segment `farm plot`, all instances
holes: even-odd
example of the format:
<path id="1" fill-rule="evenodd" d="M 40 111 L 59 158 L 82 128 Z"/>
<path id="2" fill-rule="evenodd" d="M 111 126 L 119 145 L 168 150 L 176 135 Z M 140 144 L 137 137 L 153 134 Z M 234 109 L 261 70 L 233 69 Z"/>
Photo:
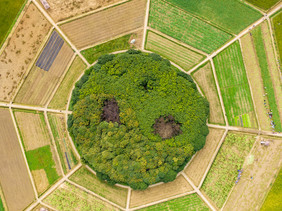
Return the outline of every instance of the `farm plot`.
<path id="1" fill-rule="evenodd" d="M 155 0 L 151 2 L 150 9 L 149 22 L 149 26 L 180 41 L 185 43 L 195 48 L 205 52 L 210 53 L 215 50 L 221 46 L 233 36 L 201 20 L 196 18 L 188 13 L 161 0 Z"/>
<path id="2" fill-rule="evenodd" d="M 0 4 L 0 24 L 1 22 L 0 31 L 0 48 L 2 44 L 6 35 L 7 35 L 12 26 L 15 21 L 17 14 L 19 14 L 22 7 L 24 6 L 25 0 L 17 0 L 13 1 L 1 1 Z"/>
<path id="3" fill-rule="evenodd" d="M 133 0 L 108 9 L 107 9 L 73 21 L 65 24 L 61 25 L 62 30 L 63 30 L 75 46 L 80 49 L 90 45 L 108 40 L 114 37 L 119 35 L 128 33 L 133 30 L 140 28 L 144 25 L 145 12 L 146 4 L 146 0 Z"/>
<path id="4" fill-rule="evenodd" d="M 56 211 L 52 209 L 50 209 L 50 208 L 45 206 L 41 204 L 39 204 L 34 208 L 33 207 L 32 211 L 42 211 L 43 209 L 45 210 L 52 211 Z"/>
<path id="5" fill-rule="evenodd" d="M 244 162 L 242 175 L 240 181 L 235 186 L 223 210 L 258 210 L 262 204 L 271 185 L 275 179 L 275 176 L 279 171 L 282 161 L 282 144 L 281 139 L 273 139 L 273 137 L 263 137 L 257 139 L 255 143 L 253 148 L 250 153 L 246 158 Z M 267 147 L 260 144 L 261 141 L 269 141 L 270 145 Z"/>
<path id="6" fill-rule="evenodd" d="M 282 199 L 282 170 L 280 170 L 280 171 L 268 195 L 261 208 L 262 211 L 272 210 L 276 210 L 279 211 L 282 206 L 281 197 Z"/>
<path id="7" fill-rule="evenodd" d="M 119 210 L 111 205 L 80 189 L 68 183 L 63 183 L 62 185 L 53 192 L 47 197 L 44 199 L 44 203 L 48 204 L 53 207 L 57 210 L 63 211 L 76 210 L 101 210 L 106 211 L 115 210 Z"/>
<path id="8" fill-rule="evenodd" d="M 27 159 L 37 190 L 39 194 L 43 192 L 58 179 L 61 174 L 59 170 L 59 166 L 57 163 L 57 159 L 55 155 L 55 151 L 53 147 L 50 143 L 50 138 L 48 132 L 47 126 L 44 119 L 43 113 L 29 112 L 29 113 L 17 110 L 14 111 L 14 112 L 17 123 L 20 133 L 25 150 L 25 152 Z"/>
<path id="9" fill-rule="evenodd" d="M 145 211 L 172 211 L 193 210 L 199 210 L 203 211 L 205 210 L 209 210 L 208 206 L 203 202 L 197 194 L 193 194 L 175 199 L 162 203 L 155 205 L 142 209 L 140 210 Z"/>
<path id="10" fill-rule="evenodd" d="M 78 55 L 74 60 L 68 71 L 65 76 L 59 87 L 51 101 L 48 107 L 55 109 L 66 109 L 66 108 L 68 101 L 69 96 L 75 83 L 78 79 L 79 77 L 84 71 L 86 67 L 85 63 L 82 60 Z"/>
<path id="11" fill-rule="evenodd" d="M 53 63 L 48 72 L 34 65 L 24 82 L 17 95 L 15 99 L 15 102 L 19 103 L 35 105 L 40 105 L 42 106 L 46 104 L 50 96 L 54 90 L 58 82 L 59 82 L 71 61 L 74 54 L 71 48 L 65 43 L 64 43 L 59 53 Z"/>
<path id="12" fill-rule="evenodd" d="M 47 10 L 48 14 L 52 17 L 55 22 L 61 21 L 66 19 L 69 18 L 83 14 L 87 12 L 111 5 L 121 1 L 123 0 L 106 0 L 108 1 L 102 0 L 89 1 L 87 0 L 66 0 L 62 1 L 58 0 L 48 0 L 49 6 L 50 4 L 50 8 L 51 9 Z M 39 0 L 35 0 L 41 5 L 43 7 Z"/>
<path id="13" fill-rule="evenodd" d="M 1 196 L 0 199 L 0 211 L 4 211 L 5 209 L 4 210 L 4 206 Z"/>
<path id="14" fill-rule="evenodd" d="M 9 210 L 22 210 L 26 208 L 35 198 L 35 197 L 31 181 L 29 176 L 28 171 L 20 146 L 19 142 L 12 119 L 9 110 L 5 109 L 0 109 L 0 132 L 1 136 L 0 141 L 0 180 L 1 186 L 5 199 L 6 204 Z"/>
<path id="15" fill-rule="evenodd" d="M 213 163 L 201 188 L 206 195 L 215 203 L 218 208 L 222 207 L 230 191 L 235 184 L 239 169 L 242 169 L 243 165 L 245 159 L 249 153 L 255 141 L 255 137 L 251 135 L 248 135 L 236 133 L 229 133 L 226 137 L 224 142 Z"/>
<path id="16" fill-rule="evenodd" d="M 122 188 L 115 186 L 111 186 L 109 185 L 105 182 L 100 181 L 95 175 L 86 168 L 82 167 L 71 176 L 70 179 L 72 181 L 105 198 L 123 207 L 126 207 L 126 205 L 128 189 Z"/>
<path id="17" fill-rule="evenodd" d="M 143 29 L 138 31 L 118 38 L 95 46 L 91 48 L 84 50 L 81 52 L 82 54 L 90 64 L 94 63 L 100 56 L 117 51 L 124 50 L 132 48 L 141 48 L 141 46 L 143 35 Z M 131 39 L 135 39 L 135 43 L 134 44 L 130 44 Z"/>
<path id="18" fill-rule="evenodd" d="M 275 16 L 271 18 L 272 24 L 273 29 L 275 34 L 275 40 L 280 58 L 280 63 L 282 60 L 282 32 L 281 34 L 282 28 L 282 13 L 280 10 L 280 12 L 275 15 Z"/>
<path id="19" fill-rule="evenodd" d="M 192 75 L 195 81 L 196 81 L 209 103 L 210 107 L 209 122 L 212 123 L 225 124 L 225 119 L 224 121 L 223 113 L 219 99 L 219 97 L 216 86 L 214 77 L 210 63 L 207 63 L 201 67 L 196 71 L 192 73 Z"/>
<path id="20" fill-rule="evenodd" d="M 162 36 L 150 31 L 149 30 L 147 34 L 146 45 L 146 49 L 159 54 L 165 57 L 175 63 L 179 65 L 187 71 L 196 64 L 200 62 L 204 57 L 204 56 L 190 49 L 168 39 Z"/>
<path id="21" fill-rule="evenodd" d="M 174 181 L 167 183 L 161 184 L 156 186 L 150 187 L 143 191 L 137 191 L 133 190 L 131 193 L 130 206 L 130 208 L 136 207 L 147 204 L 157 201 L 161 200 L 180 194 L 193 191 L 193 189 L 190 185 L 185 179 L 182 175 L 179 175 Z"/>
<path id="22" fill-rule="evenodd" d="M 256 118 L 248 82 L 241 52 L 240 46 L 238 41 L 233 44 L 216 56 L 214 60 L 215 67 L 218 80 L 229 124 L 234 126 L 249 127 L 256 128 L 257 126 Z"/>
<path id="23" fill-rule="evenodd" d="M 250 83 L 250 87 L 252 91 L 255 108 L 258 118 L 259 126 L 260 124 L 261 129 L 266 130 L 271 130 L 270 120 L 267 113 L 265 106 L 264 87 L 260 68 L 258 59 L 256 53 L 256 52 L 251 33 L 248 34 L 241 38 L 241 42 L 243 59 L 245 64 L 246 70 L 247 75 Z"/>
<path id="24" fill-rule="evenodd" d="M 257 20 L 263 15 L 251 7 L 239 1 L 229 0 L 199 0 L 195 1 L 177 0 L 165 0 L 176 5 L 181 8 L 214 24 L 234 34 L 237 34 L 245 28 L 250 25 Z"/>
<path id="25" fill-rule="evenodd" d="M 51 26 L 49 22 L 45 18 L 38 10 L 35 5 L 31 3 L 28 7 L 14 32 L 10 39 L 6 42 L 8 43 L 0 54 L 0 100 L 5 101 L 10 101 L 15 93 L 16 90 L 19 85 L 21 80 L 26 76 L 28 70 L 39 48 L 46 36 Z M 6 21 L 0 23 L 5 23 Z"/>
<path id="26" fill-rule="evenodd" d="M 253 30 L 253 36 L 255 48 L 259 63 L 261 74 L 263 80 L 265 99 L 267 108 L 266 108 L 264 113 L 272 112 L 272 116 L 271 120 L 274 122 L 275 126 L 272 124 L 273 130 L 282 131 L 282 124 L 281 126 L 282 118 L 282 88 L 281 90 L 282 85 L 280 79 L 279 70 L 277 66 L 274 53 L 274 49 L 272 47 L 272 43 L 268 26 L 266 21 L 260 26 Z"/>
<path id="27" fill-rule="evenodd" d="M 191 161 L 188 166 L 184 169 L 184 173 L 188 176 L 197 187 L 199 186 L 201 181 L 214 154 L 224 133 L 224 130 L 220 130 L 211 128 L 209 128 L 209 134 L 206 139 L 206 142 L 204 148 L 199 151 Z"/>
<path id="28" fill-rule="evenodd" d="M 259 0 L 247 0 L 247 2 L 251 3 L 251 4 L 260 8 L 264 10 L 265 11 L 269 10 L 272 7 L 280 1 L 281 0 L 269 0 L 265 1 Z"/>
<path id="29" fill-rule="evenodd" d="M 60 114 L 58 114 L 48 113 L 48 118 L 53 135 L 57 148 L 58 152 L 62 165 L 62 167 L 64 171 L 64 173 L 66 173 L 72 169 L 78 162 L 76 157 L 74 153 L 67 133 L 68 133 L 66 126 L 66 121 L 64 115 Z"/>

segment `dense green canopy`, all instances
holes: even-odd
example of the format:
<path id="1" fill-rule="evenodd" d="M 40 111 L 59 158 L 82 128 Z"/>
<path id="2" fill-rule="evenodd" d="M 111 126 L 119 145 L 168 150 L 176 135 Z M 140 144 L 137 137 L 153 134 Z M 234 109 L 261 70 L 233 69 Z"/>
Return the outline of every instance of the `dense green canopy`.
<path id="1" fill-rule="evenodd" d="M 172 66 L 168 60 L 162 59 L 158 54 L 146 54 L 139 51 L 131 50 L 126 53 L 114 55 L 107 55 L 100 57 L 97 64 L 90 68 L 76 85 L 70 105 L 73 110 L 73 114 L 69 116 L 68 123 L 69 131 L 84 161 L 95 170 L 100 178 L 111 183 L 127 184 L 134 189 L 146 189 L 148 185 L 160 182 L 168 182 L 174 180 L 177 174 L 185 165 L 196 151 L 200 150 L 204 145 L 208 130 L 206 123 L 209 111 L 209 104 L 199 93 L 191 77 Z M 168 138 L 163 138 L 155 129 L 162 130 L 162 126 L 154 125 L 158 122 L 173 122 L 171 128 L 178 127 L 177 132 Z"/>

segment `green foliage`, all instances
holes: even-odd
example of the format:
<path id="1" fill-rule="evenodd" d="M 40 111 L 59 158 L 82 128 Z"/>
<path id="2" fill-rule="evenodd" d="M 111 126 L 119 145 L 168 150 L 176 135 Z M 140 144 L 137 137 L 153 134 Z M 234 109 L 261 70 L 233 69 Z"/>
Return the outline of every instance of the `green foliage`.
<path id="1" fill-rule="evenodd" d="M 59 177 L 56 170 L 55 163 L 52 157 L 51 147 L 48 145 L 45 146 L 41 147 L 34 150 L 30 150 L 26 152 L 26 155 L 30 170 L 37 170 L 44 169 L 45 171 L 50 185 L 54 183 Z"/>
<path id="2" fill-rule="evenodd" d="M 252 121 L 248 122 L 247 121 L 243 122 L 244 115 L 251 115 L 254 110 L 249 86 L 244 64 L 239 43 L 238 41 L 233 44 L 227 48 L 215 57 L 214 62 L 217 76 L 226 112 L 228 120 L 230 125 L 236 126 L 251 127 L 257 127 L 255 116 Z M 242 123 L 240 120 L 241 117 Z"/>
<path id="3" fill-rule="evenodd" d="M 280 61 L 282 61 L 282 12 L 280 11 L 279 13 L 272 18 L 272 23 L 275 35 L 275 39 L 277 46 L 280 57 Z"/>
<path id="4" fill-rule="evenodd" d="M 130 48 L 130 43 L 129 43 L 131 35 L 133 34 L 130 34 L 110 41 L 96 46 L 88 49 L 81 52 L 82 54 L 90 64 L 94 63 L 99 57 L 105 54 L 121 50 L 125 50 Z"/>
<path id="5" fill-rule="evenodd" d="M 224 44 L 228 40 L 233 36 L 201 20 L 196 18 L 188 13 L 173 6 L 161 0 L 155 0 L 151 1 L 150 12 L 149 25 L 153 28 L 158 30 L 172 37 L 190 45 L 207 53 L 210 53 L 218 48 Z M 186 1 L 189 2 L 195 2 L 193 1 Z"/>
<path id="6" fill-rule="evenodd" d="M 206 123 L 209 111 L 208 103 L 199 93 L 191 77 L 179 71 L 166 60 L 155 54 L 147 54 L 132 50 L 127 53 L 100 57 L 98 64 L 91 68 L 87 76 L 77 83 L 72 98 L 73 113 L 68 120 L 69 131 L 81 155 L 83 161 L 96 170 L 98 178 L 113 183 L 129 184 L 133 189 L 145 189 L 149 185 L 162 181 L 166 182 L 174 180 L 176 175 L 183 167 L 195 152 L 204 146 L 208 130 Z M 173 116 L 176 123 L 180 123 L 181 134 L 168 139 L 164 139 L 154 132 L 155 119 L 169 115 Z M 117 101 L 119 109 L 120 124 L 101 120 L 104 102 L 113 98 Z"/>
<path id="7" fill-rule="evenodd" d="M 281 202 L 282 194 L 282 171 L 280 170 L 278 175 L 263 205 L 261 209 L 261 211 L 267 211 L 269 210 L 273 211 L 277 211 L 281 210 L 282 206 L 282 200 Z"/>
<path id="8" fill-rule="evenodd" d="M 6 0 L 1 0 L 0 3 L 0 44 L 0 48 L 5 37 L 9 30 L 12 26 L 15 21 L 15 19 L 21 10 L 21 8 L 23 5 L 25 1 L 26 0 L 12 0 L 14 1 Z"/>
<path id="9" fill-rule="evenodd" d="M 254 5 L 255 6 L 256 6 L 263 9 L 263 10 L 267 10 L 271 8 L 273 6 L 281 0 L 244 0 Z"/>
<path id="10" fill-rule="evenodd" d="M 174 211 L 193 210 L 199 210 L 203 211 L 206 210 L 208 211 L 209 209 L 207 205 L 201 200 L 197 194 L 193 194 L 175 199 L 163 203 L 157 204 L 140 210 L 145 211 Z"/>
<path id="11" fill-rule="evenodd" d="M 255 137 L 254 136 L 229 133 L 226 137 L 224 142 L 221 148 L 216 157 L 203 184 L 202 189 L 219 208 L 222 207 L 230 191 L 234 185 L 238 174 L 238 170 L 242 168 L 244 161 L 246 157 L 250 151 L 255 141 Z"/>
<path id="12" fill-rule="evenodd" d="M 257 20 L 262 16 L 260 12 L 257 11 L 251 7 L 237 0 L 199 0 L 195 1 L 189 0 L 165 0 L 172 3 L 183 9 L 212 23 L 232 33 L 237 34 L 245 28 Z"/>
<path id="13" fill-rule="evenodd" d="M 271 109 L 273 114 L 272 117 L 275 124 L 275 131 L 282 131 L 282 127 L 278 108 L 276 101 L 274 90 L 271 77 L 271 73 L 269 71 L 269 66 L 266 53 L 264 46 L 264 44 L 262 32 L 260 27 L 258 27 L 253 30 L 253 35 L 254 43 L 261 71 L 261 75 L 263 80 L 263 86 L 266 87 L 267 96 L 270 109 Z"/>
<path id="14" fill-rule="evenodd" d="M 0 211 L 5 211 L 3 203 L 1 197 L 0 198 Z"/>

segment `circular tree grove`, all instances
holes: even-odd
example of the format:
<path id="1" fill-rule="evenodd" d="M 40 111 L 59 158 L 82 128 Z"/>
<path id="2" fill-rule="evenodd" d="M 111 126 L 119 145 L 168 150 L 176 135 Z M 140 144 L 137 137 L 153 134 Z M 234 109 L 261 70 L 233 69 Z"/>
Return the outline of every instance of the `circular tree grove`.
<path id="1" fill-rule="evenodd" d="M 203 147 L 209 131 L 206 122 L 209 111 L 209 105 L 206 99 L 201 96 L 191 77 L 171 65 L 169 61 L 156 54 L 150 54 L 130 49 L 128 52 L 119 54 L 102 56 L 94 66 L 87 70 L 81 79 L 76 83 L 70 104 L 73 113 L 68 117 L 68 129 L 79 152 L 83 161 L 97 172 L 97 176 L 111 184 L 119 183 L 128 185 L 134 189 L 146 189 L 149 185 L 161 182 L 168 182 L 174 180 L 178 172 L 182 170 L 194 153 Z"/>

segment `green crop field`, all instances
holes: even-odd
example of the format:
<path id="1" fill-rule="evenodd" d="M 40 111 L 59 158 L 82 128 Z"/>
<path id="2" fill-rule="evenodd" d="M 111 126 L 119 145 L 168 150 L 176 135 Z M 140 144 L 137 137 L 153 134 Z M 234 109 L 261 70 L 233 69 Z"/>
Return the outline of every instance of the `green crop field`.
<path id="1" fill-rule="evenodd" d="M 263 42 L 262 32 L 260 27 L 258 27 L 253 30 L 253 36 L 256 52 L 258 59 L 261 71 L 263 82 L 264 87 L 266 87 L 267 95 L 269 106 L 272 111 L 273 115 L 272 117 L 275 124 L 275 130 L 278 131 L 282 131 L 281 120 L 280 122 L 280 117 L 276 101 L 271 76 L 269 70 L 269 66 L 266 53 L 264 46 L 264 40 Z"/>
<path id="2" fill-rule="evenodd" d="M 267 210 L 276 211 L 280 211 L 282 207 L 282 172 L 280 169 L 280 171 L 265 201 L 261 209 L 261 211 L 269 211 Z"/>
<path id="3" fill-rule="evenodd" d="M 197 194 L 193 194 L 175 199 L 163 203 L 157 204 L 140 210 L 145 211 L 174 211 L 193 210 L 209 210 L 209 208 L 207 206 L 200 198 Z"/>
<path id="4" fill-rule="evenodd" d="M 91 211 L 89 210 L 101 211 L 118 210 L 111 205 L 80 189 L 68 183 L 64 183 L 57 189 L 49 195 L 44 199 L 44 203 L 51 205 L 53 207 L 57 210 L 66 211 L 72 210 Z"/>
<path id="5" fill-rule="evenodd" d="M 1 197 L 0 198 L 0 211 L 4 211 L 4 207 Z"/>
<path id="6" fill-rule="evenodd" d="M 126 205 L 128 189 L 122 188 L 115 186 L 108 185 L 108 184 L 104 182 L 99 180 L 96 176 L 85 168 L 81 168 L 70 177 L 70 180 L 86 188 L 103 197 L 123 207 L 126 207 Z"/>
<path id="7" fill-rule="evenodd" d="M 0 3 L 0 45 L 1 46 L 4 39 L 9 31 L 11 26 L 12 26 L 15 19 L 19 13 L 23 5 L 26 0 L 12 0 L 14 1 L 8 0 L 1 0 Z"/>
<path id="8" fill-rule="evenodd" d="M 250 3 L 264 10 L 268 10 L 269 9 L 281 0 L 245 0 L 245 1 Z"/>
<path id="9" fill-rule="evenodd" d="M 51 149 L 49 145 L 43 147 L 41 147 L 34 150 L 30 150 L 26 152 L 26 155 L 30 170 L 37 170 L 44 169 L 46 173 L 48 180 L 48 181 L 50 185 L 54 183 L 59 177 L 56 170 L 54 161 L 52 157 Z"/>
<path id="10" fill-rule="evenodd" d="M 218 80 L 228 120 L 230 125 L 236 126 L 251 127 L 255 128 L 257 125 L 254 109 L 249 86 L 247 78 L 239 43 L 238 41 L 233 44 L 216 56 L 214 60 L 215 67 Z"/>
<path id="11" fill-rule="evenodd" d="M 272 24 L 274 31 L 275 35 L 275 39 L 277 46 L 280 57 L 280 61 L 282 61 L 282 12 L 280 11 L 279 13 L 275 15 L 272 19 Z"/>
<path id="12" fill-rule="evenodd" d="M 242 168 L 245 158 L 249 153 L 255 141 L 255 137 L 250 135 L 246 135 L 233 133 L 229 133 L 226 137 L 225 140 L 212 165 L 203 184 L 202 189 L 216 205 L 220 208 L 222 207 L 230 191 L 234 185 L 238 174 L 238 170 Z"/>
<path id="13" fill-rule="evenodd" d="M 179 65 L 183 68 L 188 71 L 191 68 L 196 64 L 200 62 L 204 57 L 204 56 L 183 46 L 168 39 L 162 36 L 150 31 L 148 31 L 146 43 L 146 49 L 159 54 L 165 57 L 171 61 L 174 62 Z"/>
<path id="14" fill-rule="evenodd" d="M 166 0 L 189 12 L 206 20 L 211 22 L 216 25 L 232 33 L 237 34 L 245 28 L 250 25 L 261 17 L 263 15 L 251 7 L 237 0 L 199 0 L 195 1 L 189 0 Z"/>
<path id="15" fill-rule="evenodd" d="M 94 63 L 100 56 L 113 52 L 121 50 L 125 50 L 130 48 L 130 40 L 131 34 L 124 36 L 110 41 L 96 46 L 88 49 L 81 52 L 82 54 L 90 64 Z"/>
<path id="16" fill-rule="evenodd" d="M 218 48 L 228 41 L 231 37 L 233 36 L 201 20 L 196 18 L 188 13 L 173 6 L 161 0 L 155 0 L 151 2 L 150 9 L 149 22 L 149 26 L 178 40 L 183 42 L 206 53 L 210 53 Z"/>

